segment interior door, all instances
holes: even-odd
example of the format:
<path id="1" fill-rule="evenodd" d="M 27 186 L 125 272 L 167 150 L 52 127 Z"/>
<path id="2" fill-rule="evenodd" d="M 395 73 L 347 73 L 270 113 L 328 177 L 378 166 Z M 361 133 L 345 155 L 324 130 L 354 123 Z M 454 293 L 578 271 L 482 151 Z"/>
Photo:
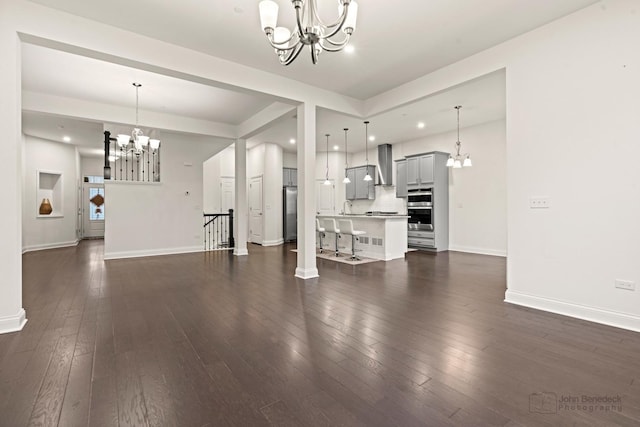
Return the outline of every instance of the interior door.
<path id="1" fill-rule="evenodd" d="M 332 185 L 324 185 L 324 180 L 317 180 L 316 183 L 316 210 L 319 215 L 331 215 L 335 214 L 335 188 L 334 181 L 330 180 Z"/>
<path id="2" fill-rule="evenodd" d="M 83 221 L 82 238 L 104 238 L 105 202 L 104 185 L 93 183 L 83 183 L 83 206 L 82 211 Z"/>
<path id="3" fill-rule="evenodd" d="M 262 244 L 263 232 L 262 234 L 263 224 L 263 219 L 262 198 L 263 194 L 262 187 L 263 181 L 261 176 L 259 177 L 255 177 L 250 179 L 249 198 L 249 238 L 252 243 Z"/>
<path id="4" fill-rule="evenodd" d="M 226 213 L 230 209 L 234 209 L 235 203 L 235 192 L 234 177 L 221 177 L 221 184 L 220 182 L 221 189 L 220 193 L 221 199 L 220 201 L 221 213 Z"/>

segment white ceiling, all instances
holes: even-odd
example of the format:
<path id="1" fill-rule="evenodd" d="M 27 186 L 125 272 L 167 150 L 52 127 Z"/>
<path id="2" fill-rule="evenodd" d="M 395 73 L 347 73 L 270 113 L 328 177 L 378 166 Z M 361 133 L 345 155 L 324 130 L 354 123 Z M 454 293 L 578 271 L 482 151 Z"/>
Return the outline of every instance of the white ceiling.
<path id="1" fill-rule="evenodd" d="M 25 43 L 22 47 L 22 62 L 23 66 L 22 83 L 23 90 L 31 91 L 132 108 L 132 120 L 135 120 L 135 89 L 132 84 L 134 81 L 143 85 L 139 90 L 139 109 L 223 123 L 239 124 L 273 102 L 270 96 L 255 94 L 251 95 L 218 88 L 81 56 Z"/>
<path id="2" fill-rule="evenodd" d="M 392 144 L 416 139 L 453 130 L 457 127 L 455 105 L 462 105 L 460 116 L 462 128 L 504 118 L 506 113 L 505 95 L 506 97 L 505 71 L 498 71 L 402 107 L 369 118 L 369 135 L 375 137 L 375 141 L 368 143 L 370 147 L 385 143 Z M 348 137 L 348 152 L 355 152 L 365 150 L 365 127 L 362 120 L 324 109 L 318 109 L 316 131 L 317 151 L 326 151 L 326 133 L 330 134 L 330 150 L 337 144 L 340 150 L 344 150 L 344 128 L 349 128 Z M 270 128 L 250 139 L 249 143 L 271 142 L 280 145 L 287 151 L 296 151 L 295 145 L 290 144 L 290 139 L 296 137 L 296 120 L 293 113 L 276 123 Z M 418 122 L 424 122 L 425 128 L 418 128 Z"/>
<path id="3" fill-rule="evenodd" d="M 507 40 L 594 3 L 599 0 L 406 0 L 399 1 L 360 0 L 358 25 L 351 42 L 356 50 L 354 54 L 338 53 L 322 53 L 318 65 L 312 66 L 308 52 L 304 52 L 289 68 L 281 66 L 260 29 L 257 0 L 228 0 L 220 1 L 184 0 L 176 1 L 137 0 L 31 0 L 37 3 L 236 62 L 301 81 L 359 99 L 366 99 Z M 292 27 L 294 15 L 290 0 L 276 0 L 280 7 L 280 24 Z M 337 15 L 337 0 L 319 0 L 320 13 L 328 22 Z"/>
<path id="4" fill-rule="evenodd" d="M 455 0 L 360 1 L 358 28 L 351 42 L 357 49 L 354 54 L 324 53 L 314 67 L 306 53 L 288 67 L 281 67 L 259 28 L 257 0 L 230 0 L 218 1 L 184 0 L 177 2 L 150 0 L 30 0 L 40 4 L 173 43 L 361 99 L 380 93 L 593 3 L 598 0 Z M 135 90 L 131 85 L 133 81 L 143 83 L 140 93 L 141 123 L 145 110 L 231 124 L 240 124 L 275 100 L 267 95 L 235 92 L 33 45 L 23 44 L 23 90 L 32 91 L 131 108 L 131 125 L 135 118 Z M 460 124 L 464 127 L 502 118 L 505 114 L 505 72 L 497 72 L 371 118 L 370 135 L 377 136 L 374 145 L 410 140 L 455 129 L 455 105 L 463 105 Z M 100 152 L 102 137 L 102 124 L 25 112 L 23 126 L 26 134 L 59 141 L 62 133 L 70 135 L 73 143 L 80 141 L 83 153 Z M 364 127 L 362 120 L 320 108 L 317 123 L 318 151 L 324 151 L 325 133 L 331 133 L 331 145 L 344 146 L 344 126 L 349 128 L 349 152 L 364 150 Z M 296 122 L 292 114 L 276 122 L 268 129 L 250 139 L 249 145 L 273 141 L 289 151 L 296 151 L 288 140 L 296 136 Z M 290 0 L 276 0 L 280 5 L 280 15 L 285 22 L 293 19 Z M 334 11 L 337 1 L 319 0 L 321 16 L 330 17 Z M 417 129 L 417 121 L 425 121 L 425 129 Z M 88 136 L 98 130 L 99 138 Z"/>

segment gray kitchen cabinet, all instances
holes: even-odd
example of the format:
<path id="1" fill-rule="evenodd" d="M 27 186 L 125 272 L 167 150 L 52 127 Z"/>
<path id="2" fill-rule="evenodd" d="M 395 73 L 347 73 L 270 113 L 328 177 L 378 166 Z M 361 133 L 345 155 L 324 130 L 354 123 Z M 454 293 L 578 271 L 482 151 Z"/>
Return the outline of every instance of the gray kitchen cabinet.
<path id="1" fill-rule="evenodd" d="M 297 186 L 297 169 L 293 168 L 283 168 L 283 186 Z"/>
<path id="2" fill-rule="evenodd" d="M 346 184 L 345 193 L 346 200 L 361 200 L 366 199 L 371 200 L 375 199 L 375 177 L 376 169 L 374 165 L 364 166 L 346 169 L 347 175 L 351 181 L 350 183 Z M 373 180 L 369 181 L 364 181 L 364 178 L 367 173 L 368 171 Z"/>
<path id="3" fill-rule="evenodd" d="M 433 183 L 434 179 L 434 159 L 433 154 L 424 154 L 422 155 L 407 157 L 407 178 L 406 182 L 409 189 L 414 188 Z"/>
<path id="4" fill-rule="evenodd" d="M 407 181 L 407 165 L 408 163 L 406 159 L 396 161 L 396 197 L 401 198 L 406 198 L 408 194 Z"/>
<path id="5" fill-rule="evenodd" d="M 356 186 L 355 169 L 351 168 L 347 168 L 349 169 L 346 169 L 346 174 L 350 181 L 350 182 L 346 184 L 345 194 L 345 198 L 348 200 L 352 200 L 356 199 Z"/>

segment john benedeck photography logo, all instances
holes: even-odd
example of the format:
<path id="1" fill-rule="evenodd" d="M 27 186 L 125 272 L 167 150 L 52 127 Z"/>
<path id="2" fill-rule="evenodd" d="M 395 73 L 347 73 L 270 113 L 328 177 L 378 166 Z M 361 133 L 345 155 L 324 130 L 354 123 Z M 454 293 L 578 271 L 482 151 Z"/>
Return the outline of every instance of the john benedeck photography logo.
<path id="1" fill-rule="evenodd" d="M 530 412 L 546 414 L 554 414 L 563 411 L 600 412 L 622 412 L 622 397 L 618 395 L 564 394 L 559 394 L 552 392 L 539 392 L 530 394 Z"/>

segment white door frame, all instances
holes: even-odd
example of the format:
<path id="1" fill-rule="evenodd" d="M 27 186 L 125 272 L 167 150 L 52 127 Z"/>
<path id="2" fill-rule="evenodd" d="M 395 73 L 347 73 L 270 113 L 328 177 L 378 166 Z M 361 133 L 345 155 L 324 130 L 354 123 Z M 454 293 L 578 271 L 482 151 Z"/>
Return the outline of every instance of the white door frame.
<path id="1" fill-rule="evenodd" d="M 258 175 L 260 176 L 251 177 L 249 181 L 249 189 L 248 193 L 249 205 L 249 240 L 253 243 L 262 244 L 264 235 L 264 200 L 263 175 Z M 259 194 L 260 201 L 257 204 L 253 199 L 253 195 L 257 193 L 252 192 L 253 186 L 258 184 L 260 185 Z"/>

